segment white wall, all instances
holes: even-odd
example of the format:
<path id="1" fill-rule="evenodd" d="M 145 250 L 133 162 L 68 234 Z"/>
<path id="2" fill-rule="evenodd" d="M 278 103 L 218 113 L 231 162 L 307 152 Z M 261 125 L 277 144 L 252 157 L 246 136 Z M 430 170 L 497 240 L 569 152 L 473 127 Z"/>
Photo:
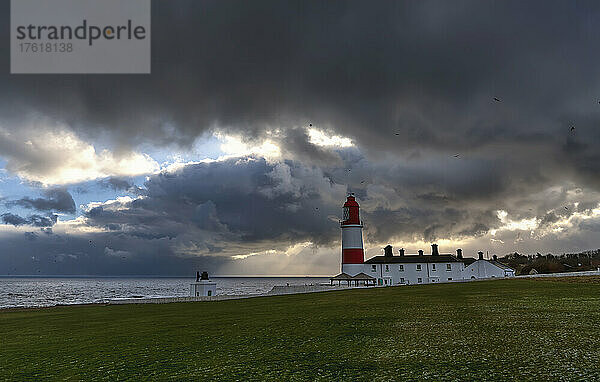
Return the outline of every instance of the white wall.
<path id="1" fill-rule="evenodd" d="M 478 260 L 465 268 L 464 279 L 474 279 L 493 278 L 514 277 L 514 270 L 506 270 L 495 265 L 486 260 Z"/>
<path id="2" fill-rule="evenodd" d="M 458 281 L 463 279 L 463 274 L 464 264 L 461 262 L 449 262 L 447 263 L 404 263 L 400 264 L 396 263 L 386 264 L 364 264 L 364 268 L 363 272 L 373 277 L 383 280 L 383 285 L 394 285 L 405 284 L 409 285 Z M 450 270 L 446 270 L 448 265 L 450 265 Z M 385 284 L 386 279 L 388 283 Z"/>
<path id="3" fill-rule="evenodd" d="M 362 231 L 362 226 L 358 225 L 353 225 L 349 226 L 342 226 L 342 249 L 347 248 L 363 248 Z"/>
<path id="4" fill-rule="evenodd" d="M 354 276 L 362 272 L 364 272 L 365 266 L 364 264 L 342 264 L 341 271 L 342 272 L 347 274 L 351 276 Z"/>
<path id="5" fill-rule="evenodd" d="M 191 283 L 190 286 L 190 296 L 193 297 L 212 296 L 216 295 L 216 283 L 212 282 L 200 281 L 201 282 Z"/>

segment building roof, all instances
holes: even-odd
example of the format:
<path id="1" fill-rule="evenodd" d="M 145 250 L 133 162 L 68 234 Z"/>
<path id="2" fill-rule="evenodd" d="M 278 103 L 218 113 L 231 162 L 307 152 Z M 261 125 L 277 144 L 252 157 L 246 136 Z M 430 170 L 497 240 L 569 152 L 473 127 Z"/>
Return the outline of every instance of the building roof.
<path id="1" fill-rule="evenodd" d="M 514 271 L 514 269 L 505 264 L 502 263 L 496 260 L 488 260 L 486 259 L 476 260 L 472 258 L 468 258 L 466 259 L 462 259 L 465 260 L 465 265 L 470 265 L 477 261 L 485 261 L 500 268 L 504 270 L 510 270 Z"/>
<path id="2" fill-rule="evenodd" d="M 353 281 L 354 280 L 366 280 L 370 281 L 371 280 L 375 280 L 375 278 L 362 272 L 354 276 L 352 276 Z"/>
<path id="3" fill-rule="evenodd" d="M 395 263 L 437 263 L 460 262 L 464 261 L 461 259 L 457 259 L 454 255 L 450 254 L 441 254 L 439 255 L 422 255 L 388 256 L 375 256 L 364 262 L 367 264 L 372 264 Z"/>
<path id="4" fill-rule="evenodd" d="M 474 258 L 470 258 L 470 257 L 468 258 L 463 258 L 463 261 L 466 266 L 467 266 L 475 262 L 476 261 L 478 260 Z"/>
<path id="5" fill-rule="evenodd" d="M 335 276 L 331 277 L 330 276 L 330 280 L 351 280 L 353 279 L 352 276 L 349 275 L 345 273 L 341 273 Z"/>
<path id="6" fill-rule="evenodd" d="M 491 264 L 495 265 L 505 270 L 513 270 L 514 272 L 514 269 L 498 261 L 492 260 L 488 260 Z"/>

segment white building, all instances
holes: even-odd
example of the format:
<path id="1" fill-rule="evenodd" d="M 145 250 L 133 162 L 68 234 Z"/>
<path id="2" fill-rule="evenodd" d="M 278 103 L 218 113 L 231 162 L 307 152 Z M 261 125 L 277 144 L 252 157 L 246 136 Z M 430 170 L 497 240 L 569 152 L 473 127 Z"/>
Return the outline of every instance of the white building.
<path id="1" fill-rule="evenodd" d="M 190 297 L 197 297 L 212 296 L 216 295 L 216 283 L 210 280 L 207 272 L 202 272 L 201 276 L 197 271 L 196 278 L 196 282 L 190 284 Z"/>
<path id="2" fill-rule="evenodd" d="M 463 279 L 464 267 L 463 261 L 451 254 L 439 254 L 436 244 L 432 244 L 432 253 L 429 255 L 425 255 L 422 250 L 417 254 L 407 256 L 402 248 L 397 256 L 393 256 L 391 245 L 384 247 L 384 256 L 376 256 L 369 259 L 364 263 L 364 273 L 376 278 L 378 285 L 396 285 L 403 284 L 407 285 L 446 282 L 454 281 Z"/>
<path id="3" fill-rule="evenodd" d="M 467 266 L 465 268 L 464 275 L 465 279 L 477 279 L 494 278 L 515 277 L 515 270 L 497 261 L 497 258 L 494 254 L 493 260 L 490 261 L 483 258 L 483 252 L 478 252 L 479 256 L 478 260 L 472 262 Z"/>
<path id="4" fill-rule="evenodd" d="M 359 206 L 353 194 L 349 194 L 343 210 L 343 219 L 340 223 L 342 234 L 342 253 L 341 274 L 331 279 L 333 280 L 350 279 L 358 274 L 363 273 L 374 278 L 377 286 L 425 284 L 487 278 L 514 277 L 513 269 L 497 261 L 495 256 L 493 261 L 484 260 L 482 251 L 478 260 L 462 258 L 462 249 L 458 249 L 456 255 L 439 253 L 437 244 L 432 244 L 431 254 L 425 255 L 421 249 L 418 254 L 405 254 L 404 249 L 400 249 L 399 254 L 394 256 L 391 245 L 384 247 L 384 255 L 372 257 L 365 262 L 362 235 L 363 223 L 360 219 Z"/>

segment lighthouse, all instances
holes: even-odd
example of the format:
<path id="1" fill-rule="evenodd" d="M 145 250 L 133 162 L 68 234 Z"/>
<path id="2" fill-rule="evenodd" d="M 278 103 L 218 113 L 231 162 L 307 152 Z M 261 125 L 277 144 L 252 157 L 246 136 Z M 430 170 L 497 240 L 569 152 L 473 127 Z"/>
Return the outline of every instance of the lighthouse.
<path id="1" fill-rule="evenodd" d="M 363 272 L 364 257 L 364 253 L 362 235 L 362 231 L 363 225 L 359 215 L 359 205 L 356 201 L 354 194 L 349 194 L 343 208 L 343 218 L 340 223 L 342 234 L 342 267 L 341 272 L 353 276 Z"/>

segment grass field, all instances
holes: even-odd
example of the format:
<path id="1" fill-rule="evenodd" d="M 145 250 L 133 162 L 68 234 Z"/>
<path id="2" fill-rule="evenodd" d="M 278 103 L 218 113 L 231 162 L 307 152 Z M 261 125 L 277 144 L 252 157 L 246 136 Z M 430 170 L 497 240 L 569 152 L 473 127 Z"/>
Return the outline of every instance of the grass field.
<path id="1" fill-rule="evenodd" d="M 600 379 L 600 279 L 582 277 L 563 280 L 511 280 L 342 291 L 215 302 L 153 305 L 86 306 L 0 312 L 0 378 L 10 380 L 36 379 L 107 380 L 152 380 L 156 379 L 225 380 L 587 380 Z"/>

